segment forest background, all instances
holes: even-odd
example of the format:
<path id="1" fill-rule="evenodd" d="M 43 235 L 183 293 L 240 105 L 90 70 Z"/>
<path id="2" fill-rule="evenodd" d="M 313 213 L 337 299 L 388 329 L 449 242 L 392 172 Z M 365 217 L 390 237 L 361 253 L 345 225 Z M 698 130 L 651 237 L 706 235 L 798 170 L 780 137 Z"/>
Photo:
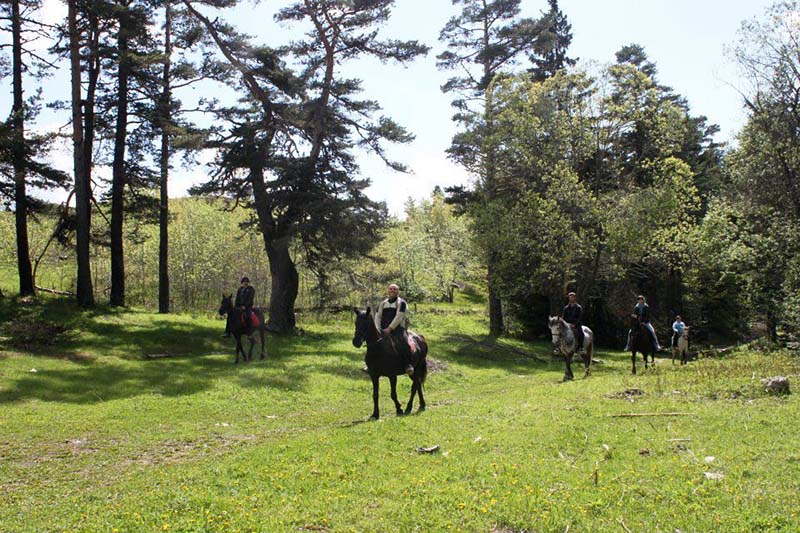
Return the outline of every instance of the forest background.
<path id="1" fill-rule="evenodd" d="M 601 342 L 620 343 L 635 295 L 646 294 L 662 332 L 680 312 L 704 339 L 738 339 L 762 332 L 774 341 L 791 341 L 800 329 L 800 266 L 795 238 L 800 212 L 798 5 L 779 1 L 756 19 L 744 22 L 729 52 L 738 70 L 745 123 L 732 145 L 718 142 L 718 127 L 691 109 L 685 97 L 668 86 L 644 48 L 635 44 L 620 47 L 611 63 L 602 65 L 571 58 L 569 16 L 556 1 L 531 9 L 517 1 L 456 1 L 438 43 L 382 39 L 374 31 L 389 19 L 393 2 L 297 2 L 278 12 L 280 24 L 296 24 L 309 33 L 270 47 L 238 33 L 224 18 L 239 2 L 129 2 L 69 2 L 69 21 L 51 20 L 41 2 L 21 1 L 2 5 L 5 25 L 3 79 L 13 87 L 14 102 L 2 136 L 2 192 L 8 211 L 1 216 L 3 280 L 16 280 L 23 296 L 42 288 L 73 294 L 82 305 L 106 302 L 172 311 L 207 311 L 247 273 L 256 284 L 275 332 L 294 331 L 296 308 L 362 305 L 375 301 L 388 281 L 398 281 L 409 301 L 450 300 L 457 289 L 487 300 L 491 332 L 535 336 L 543 333 L 545 316 L 560 309 L 567 291 L 575 289 Z M 447 154 L 469 180 L 406 203 L 401 217 L 390 217 L 385 203 L 371 201 L 358 154 L 363 150 L 397 171 L 405 168 L 386 145 L 411 143 L 414 134 L 380 113 L 379 103 L 360 93 L 362 83 L 340 67 L 357 57 L 408 65 L 427 52 L 450 79 L 442 87 L 455 106 L 455 134 Z M 168 199 L 169 172 L 183 165 L 196 169 L 207 163 L 207 179 L 191 189 L 196 198 Z M 61 80 L 70 61 L 73 99 L 56 103 L 37 98 L 45 73 Z M 54 132 L 30 128 L 44 104 L 64 118 L 65 127 Z M 71 128 L 73 171 L 59 167 L 52 153 Z M 33 190 L 54 188 L 75 192 L 63 205 L 49 203 Z M 205 94 L 237 94 L 239 101 L 178 96 L 190 86 Z"/>

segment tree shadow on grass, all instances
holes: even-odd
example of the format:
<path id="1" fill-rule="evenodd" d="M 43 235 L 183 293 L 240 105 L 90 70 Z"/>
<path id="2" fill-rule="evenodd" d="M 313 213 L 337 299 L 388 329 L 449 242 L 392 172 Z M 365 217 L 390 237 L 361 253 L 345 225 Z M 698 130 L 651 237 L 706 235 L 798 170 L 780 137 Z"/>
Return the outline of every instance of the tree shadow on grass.
<path id="1" fill-rule="evenodd" d="M 258 347 L 253 363 L 234 365 L 235 342 L 220 337 L 225 325 L 220 321 L 219 327 L 203 319 L 197 320 L 184 316 L 159 317 L 149 313 L 129 310 L 105 309 L 82 310 L 70 302 L 54 300 L 46 306 L 39 303 L 28 305 L 5 302 L 0 305 L 0 318 L 5 326 L 12 321 L 40 321 L 63 325 L 66 333 L 55 343 L 19 346 L 12 337 L 0 340 L 0 357 L 7 357 L 3 350 L 30 355 L 65 359 L 64 365 L 47 365 L 36 372 L 5 380 L 7 384 L 0 392 L 0 404 L 35 399 L 46 401 L 87 404 L 148 394 L 171 396 L 191 395 L 214 387 L 214 382 L 221 379 L 239 383 L 243 387 L 254 388 L 263 387 L 302 391 L 306 385 L 307 377 L 301 369 L 281 362 L 284 353 L 299 353 L 303 351 L 302 338 L 279 338 L 268 336 L 266 340 L 267 360 L 258 362 Z"/>
<path id="2" fill-rule="evenodd" d="M 494 345 L 494 340 L 490 336 L 451 334 L 430 341 L 430 355 L 459 363 L 477 369 L 501 369 L 513 374 L 532 374 L 556 370 L 559 366 L 563 367 L 563 363 L 556 361 L 551 361 L 550 356 L 538 345 L 524 351 L 529 355 L 525 355 L 517 348 L 501 345 Z"/>

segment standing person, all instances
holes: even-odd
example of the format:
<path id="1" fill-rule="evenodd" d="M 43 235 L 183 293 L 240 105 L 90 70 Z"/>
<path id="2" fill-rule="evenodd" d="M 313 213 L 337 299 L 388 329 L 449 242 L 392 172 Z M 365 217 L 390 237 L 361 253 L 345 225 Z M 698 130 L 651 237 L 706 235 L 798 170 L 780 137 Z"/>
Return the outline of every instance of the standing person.
<path id="1" fill-rule="evenodd" d="M 582 353 L 584 350 L 584 336 L 582 320 L 583 311 L 581 305 L 576 302 L 576 293 L 570 292 L 568 295 L 569 302 L 564 308 L 562 312 L 562 317 L 570 326 L 576 337 L 577 344 L 576 353 Z"/>
<path id="2" fill-rule="evenodd" d="M 645 325 L 650 334 L 652 343 L 655 351 L 661 351 L 662 349 L 659 343 L 654 329 L 650 321 L 650 309 L 645 300 L 644 295 L 639 295 L 637 298 L 637 303 L 633 312 L 632 317 L 637 319 Z M 626 346 L 625 351 L 629 350 L 631 332 L 629 329 L 628 336 L 628 343 Z"/>
<path id="3" fill-rule="evenodd" d="M 681 316 L 677 314 L 675 321 L 672 325 L 673 334 L 672 339 L 672 346 L 675 347 L 677 346 L 678 340 L 683 334 L 686 327 L 685 323 L 682 320 Z"/>
<path id="4" fill-rule="evenodd" d="M 250 285 L 250 279 L 245 275 L 241 280 L 241 284 L 238 290 L 235 298 L 234 307 L 242 312 L 243 319 L 245 327 L 249 327 L 251 323 L 252 308 L 254 303 L 255 291 L 254 287 Z M 230 319 L 232 321 L 233 313 L 228 315 L 224 337 L 228 337 L 231 335 L 230 330 Z"/>
<path id="5" fill-rule="evenodd" d="M 410 350 L 406 336 L 406 323 L 407 303 L 399 295 L 399 286 L 391 283 L 387 289 L 388 297 L 379 304 L 374 315 L 375 326 L 385 338 L 393 340 L 397 351 L 401 358 L 407 374 L 412 375 L 414 371 L 410 358 Z"/>

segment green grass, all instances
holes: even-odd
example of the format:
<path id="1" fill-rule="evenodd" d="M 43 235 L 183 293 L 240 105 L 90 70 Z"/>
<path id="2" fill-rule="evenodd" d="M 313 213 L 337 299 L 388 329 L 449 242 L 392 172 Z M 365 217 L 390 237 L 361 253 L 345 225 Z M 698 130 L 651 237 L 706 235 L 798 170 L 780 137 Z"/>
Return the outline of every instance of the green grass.
<path id="1" fill-rule="evenodd" d="M 211 316 L 163 316 L 134 311 L 79 311 L 59 299 L 21 307 L 6 297 L 0 305 L 0 531 L 498 531 L 796 531 L 800 524 L 795 501 L 800 486 L 799 403 L 796 396 L 769 398 L 758 387 L 760 377 L 787 374 L 796 388 L 800 362 L 786 353 L 763 354 L 741 350 L 725 358 L 700 360 L 682 368 L 661 359 L 655 370 L 631 377 L 629 356 L 617 351 L 598 353 L 603 362 L 589 378 L 562 384 L 563 364 L 542 363 L 520 354 L 521 349 L 549 361 L 549 345 L 503 340 L 517 351 L 485 347 L 483 309 L 479 302 L 417 307 L 414 326 L 429 338 L 432 357 L 447 367 L 430 375 L 426 388 L 427 411 L 407 417 L 394 416 L 386 380 L 382 381 L 380 422 L 371 422 L 371 384 L 359 370 L 364 353 L 351 347 L 352 314 L 301 318 L 305 334 L 290 338 L 268 338 L 268 360 L 234 366 L 232 345 L 219 337 L 224 324 Z M 8 335 L 19 323 L 67 326 L 57 335 L 20 343 Z M 686 415 L 619 418 L 614 414 L 682 412 Z M 628 399 L 617 394 L 635 386 L 646 394 Z M 437 444 L 437 454 L 418 454 L 415 448 Z M 411 382 L 401 379 L 400 398 L 405 403 Z M 171 354 L 168 358 L 147 359 L 146 354 Z"/>

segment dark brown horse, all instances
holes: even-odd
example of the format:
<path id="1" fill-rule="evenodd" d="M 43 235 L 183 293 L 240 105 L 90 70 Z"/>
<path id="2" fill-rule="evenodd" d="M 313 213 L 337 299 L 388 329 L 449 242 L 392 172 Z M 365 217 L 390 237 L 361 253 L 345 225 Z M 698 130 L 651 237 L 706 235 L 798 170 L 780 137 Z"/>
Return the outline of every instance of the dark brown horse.
<path id="1" fill-rule="evenodd" d="M 391 389 L 391 397 L 395 405 L 397 415 L 410 414 L 413 408 L 413 401 L 416 393 L 419 397 L 419 411 L 424 411 L 426 406 L 423 394 L 423 385 L 427 375 L 427 365 L 426 356 L 429 349 L 424 338 L 409 331 L 408 336 L 412 338 L 417 348 L 411 358 L 414 371 L 412 377 L 412 386 L 409 400 L 404 412 L 399 403 L 396 390 L 397 376 L 405 374 L 404 364 L 395 344 L 400 340 L 389 337 L 384 337 L 377 331 L 369 306 L 365 311 L 354 310 L 356 315 L 353 345 L 359 349 L 365 341 L 367 350 L 365 361 L 373 386 L 373 399 L 374 407 L 371 418 L 377 420 L 379 416 L 379 378 L 383 376 L 389 378 Z"/>
<path id="2" fill-rule="evenodd" d="M 235 365 L 239 362 L 240 352 L 245 363 L 251 361 L 253 349 L 255 342 L 253 336 L 254 332 L 258 334 L 260 338 L 260 358 L 262 361 L 265 357 L 265 338 L 266 330 L 263 312 L 258 308 L 253 308 L 250 320 L 246 324 L 243 316 L 244 312 L 233 305 L 233 294 L 227 296 L 223 295 L 222 301 L 219 310 L 219 315 L 226 315 L 230 330 L 236 341 L 236 356 Z M 248 353 L 245 355 L 241 340 L 241 336 L 247 336 L 250 342 Z"/>
<path id="3" fill-rule="evenodd" d="M 641 322 L 637 316 L 631 315 L 631 327 L 629 347 L 631 351 L 632 373 L 636 375 L 636 357 L 637 351 L 643 355 L 646 370 L 648 367 L 648 353 L 652 363 L 655 364 L 655 349 L 650 331 L 645 323 Z"/>

